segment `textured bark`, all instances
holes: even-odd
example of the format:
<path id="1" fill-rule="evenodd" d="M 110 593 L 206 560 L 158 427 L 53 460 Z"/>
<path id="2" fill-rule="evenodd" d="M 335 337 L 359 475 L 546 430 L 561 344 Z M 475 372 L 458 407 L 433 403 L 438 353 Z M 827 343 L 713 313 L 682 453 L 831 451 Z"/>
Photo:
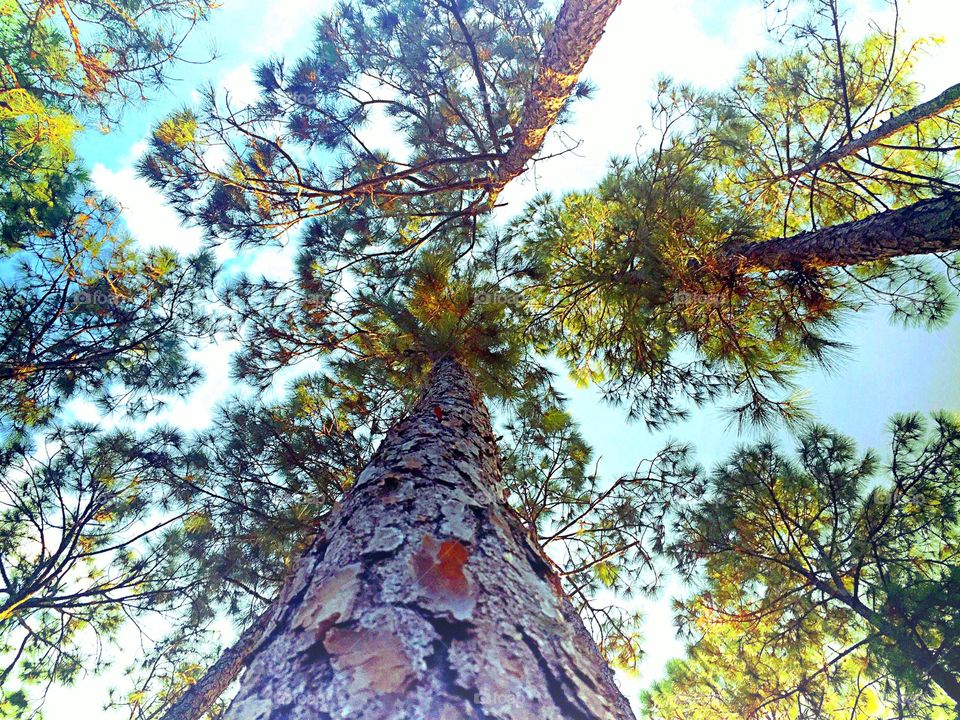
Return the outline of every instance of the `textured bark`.
<path id="1" fill-rule="evenodd" d="M 960 194 L 951 194 L 937 198 L 921 201 L 900 209 L 877 213 L 866 218 L 784 238 L 728 246 L 723 249 L 716 263 L 720 269 L 740 273 L 773 271 L 803 267 L 829 267 L 846 266 L 903 256 L 954 251 L 960 249 Z"/>
<path id="2" fill-rule="evenodd" d="M 489 419 L 472 378 L 456 361 L 439 360 L 414 409 L 388 433 L 372 461 L 325 524 L 326 534 L 305 555 L 280 599 L 281 612 L 252 660 L 226 716 L 227 720 L 349 719 L 354 720 L 451 720 L 460 719 L 545 720 L 624 719 L 633 717 L 609 670 L 560 587 L 550 564 L 503 501 L 499 459 Z"/>
<path id="3" fill-rule="evenodd" d="M 784 178 L 790 178 L 809 173 L 828 164 L 833 163 L 870 147 L 910 126 L 960 106 L 960 84 L 956 84 L 946 90 L 938 96 L 884 122 L 872 130 L 834 149 L 823 154 L 801 167 L 786 174 Z"/>
<path id="4" fill-rule="evenodd" d="M 527 164 L 541 148 L 546 135 L 566 103 L 586 63 L 603 33 L 606 23 L 621 0 L 565 0 L 557 16 L 553 30 L 547 42 L 523 108 L 521 120 L 515 131 L 512 144 L 498 167 L 491 192 L 491 203 L 507 183 L 521 174 Z"/>
<path id="5" fill-rule="evenodd" d="M 271 605 L 244 631 L 233 646 L 223 652 L 218 659 L 195 684 L 190 687 L 164 714 L 162 720 L 198 720 L 217 700 L 237 677 L 245 666 L 249 657 L 256 649 L 264 638 L 278 609 L 276 605 Z"/>

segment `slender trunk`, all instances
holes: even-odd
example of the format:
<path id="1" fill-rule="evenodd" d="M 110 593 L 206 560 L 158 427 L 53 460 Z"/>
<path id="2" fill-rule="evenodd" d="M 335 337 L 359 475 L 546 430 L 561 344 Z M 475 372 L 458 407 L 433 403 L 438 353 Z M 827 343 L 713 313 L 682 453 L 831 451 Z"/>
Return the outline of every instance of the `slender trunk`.
<path id="1" fill-rule="evenodd" d="M 935 654 L 917 642 L 908 632 L 889 620 L 884 615 L 873 610 L 858 599 L 851 596 L 850 601 L 843 600 L 856 612 L 866 619 L 884 636 L 895 643 L 899 651 L 905 655 L 914 665 L 918 671 L 929 676 L 957 705 L 960 712 L 960 680 L 954 675 L 941 666 Z"/>
<path id="2" fill-rule="evenodd" d="M 827 595 L 844 604 L 865 620 L 882 636 L 896 644 L 897 648 L 914 666 L 920 673 L 925 674 L 945 692 L 957 705 L 960 711 L 960 679 L 940 665 L 937 655 L 919 643 L 904 629 L 888 619 L 884 614 L 873 609 L 843 587 L 832 585 L 821 580 L 814 574 L 799 570 L 799 574 Z"/>
<path id="3" fill-rule="evenodd" d="M 890 118 L 873 129 L 823 154 L 802 166 L 787 173 L 783 178 L 791 178 L 810 173 L 828 164 L 836 162 L 875 145 L 887 138 L 905 129 L 922 121 L 936 116 L 960 106 L 960 84 L 956 84 L 947 89 L 935 98 L 920 104 L 901 114 Z"/>
<path id="4" fill-rule="evenodd" d="M 277 605 L 271 605 L 243 632 L 233 646 L 223 652 L 217 660 L 196 683 L 191 686 L 164 714 L 162 720 L 199 720 L 239 675 L 251 654 L 257 649 L 264 638 L 277 609 Z"/>
<path id="5" fill-rule="evenodd" d="M 581 72 L 601 37 L 608 19 L 619 4 L 621 0 L 565 0 L 557 16 L 553 30 L 547 42 L 530 90 L 524 105 L 520 122 L 514 133 L 512 144 L 498 167 L 491 191 L 491 204 L 504 186 L 522 173 L 526 165 L 540 149 L 546 135 L 568 100 Z"/>
<path id="6" fill-rule="evenodd" d="M 499 459 L 489 419 L 472 378 L 454 359 L 438 360 L 414 409 L 388 433 L 372 461 L 326 523 L 326 535 L 307 552 L 280 599 L 281 612 L 250 663 L 226 720 L 349 719 L 354 720 L 496 718 L 523 720 L 629 719 L 633 717 L 609 670 L 563 592 L 547 561 L 503 501 Z"/>
<path id="7" fill-rule="evenodd" d="M 881 212 L 862 219 L 788 237 L 751 243 L 729 245 L 721 251 L 717 263 L 721 268 L 740 273 L 763 272 L 809 267 L 827 267 L 846 266 L 903 256 L 954 251 L 960 249 L 960 194 L 950 194 L 916 203 L 899 209 Z"/>

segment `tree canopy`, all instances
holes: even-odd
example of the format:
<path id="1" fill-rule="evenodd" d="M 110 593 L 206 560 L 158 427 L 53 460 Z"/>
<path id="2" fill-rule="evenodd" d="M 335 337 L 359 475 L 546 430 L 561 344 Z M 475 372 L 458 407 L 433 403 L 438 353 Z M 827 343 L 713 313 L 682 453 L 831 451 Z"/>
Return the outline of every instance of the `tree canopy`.
<path id="1" fill-rule="evenodd" d="M 579 76 L 617 2 L 568 0 L 558 8 L 532 0 L 347 0 L 318 17 L 312 44 L 302 57 L 272 57 L 256 68 L 258 98 L 246 106 L 213 86 L 156 124 L 137 170 L 208 241 L 194 256 L 141 246 L 124 229 L 121 210 L 93 189 L 73 144 L 95 121 L 108 128 L 183 67 L 185 36 L 214 9 L 213 2 L 0 2 L 0 182 L 0 611 L 0 717 L 36 717 L 45 688 L 105 667 L 123 628 L 159 616 L 166 626 L 133 661 L 110 703 L 135 718 L 161 718 L 216 658 L 222 621 L 261 631 L 291 575 L 440 361 L 454 357 L 493 409 L 506 501 L 610 664 L 636 670 L 644 649 L 632 597 L 659 591 L 663 572 L 680 571 L 690 592 L 676 608 L 690 647 L 643 696 L 653 718 L 947 717 L 959 701 L 958 426 L 953 415 L 896 417 L 888 453 L 860 452 L 839 432 L 814 423 L 800 397 L 805 370 L 840 368 L 849 348 L 842 329 L 862 307 L 887 306 L 894 321 L 931 328 L 946 324 L 954 307 L 960 237 L 956 85 L 925 102 L 913 72 L 920 45 L 905 46 L 899 23 L 848 39 L 837 0 L 787 3 L 775 32 L 784 47 L 751 58 L 726 90 L 706 91 L 661 79 L 652 111 L 658 137 L 634 157 L 614 158 L 599 185 L 538 198 L 508 217 L 499 203 L 505 185 L 551 152 L 543 137 L 591 97 L 591 84 Z M 775 439 L 742 446 L 708 475 L 695 461 L 695 449 L 673 440 L 622 476 L 605 476 L 557 380 L 562 369 L 655 430 L 719 402 L 742 428 L 795 434 L 796 453 Z M 218 404 L 211 427 L 187 434 L 152 422 L 170 395 L 188 396 L 203 375 L 195 349 L 230 339 L 232 393 Z M 283 279 L 223 271 L 215 249 L 226 241 L 241 258 L 291 244 L 295 271 Z M 116 429 L 76 423 L 66 408 L 78 398 L 144 423 Z"/>
<path id="2" fill-rule="evenodd" d="M 957 603 L 958 491 L 957 455 L 960 428 L 954 415 L 940 415 L 928 420 L 911 414 L 891 421 L 891 444 L 884 458 L 870 452 L 859 454 L 848 438 L 816 424 L 801 433 L 795 453 L 787 454 L 773 441 L 744 447 L 715 469 L 702 496 L 677 513 L 674 552 L 683 568 L 698 572 L 695 595 L 681 607 L 681 614 L 696 642 L 690 659 L 677 664 L 646 698 L 653 717 L 945 717 L 957 694 Z"/>

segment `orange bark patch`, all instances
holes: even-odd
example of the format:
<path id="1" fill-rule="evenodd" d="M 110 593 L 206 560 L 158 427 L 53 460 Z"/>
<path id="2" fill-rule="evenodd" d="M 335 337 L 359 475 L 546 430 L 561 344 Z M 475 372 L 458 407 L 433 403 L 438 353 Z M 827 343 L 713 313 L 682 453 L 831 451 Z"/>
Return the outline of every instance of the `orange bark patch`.
<path id="1" fill-rule="evenodd" d="M 551 572 L 547 579 L 553 591 L 557 597 L 562 599 L 566 597 L 561 578 L 558 574 Z"/>
<path id="2" fill-rule="evenodd" d="M 420 547 L 411 558 L 411 568 L 415 583 L 442 608 L 452 611 L 457 618 L 465 618 L 473 608 L 474 602 L 471 596 L 471 583 L 464 570 L 469 558 L 468 550 L 457 540 L 446 540 L 441 543 L 428 534 L 424 536 Z"/>
<path id="3" fill-rule="evenodd" d="M 327 579 L 313 583 L 308 590 L 301 605 L 292 619 L 292 627 L 297 628 L 314 628 L 320 635 L 334 622 L 343 622 L 349 619 L 355 599 L 360 589 L 361 566 L 356 563 L 342 569 Z"/>

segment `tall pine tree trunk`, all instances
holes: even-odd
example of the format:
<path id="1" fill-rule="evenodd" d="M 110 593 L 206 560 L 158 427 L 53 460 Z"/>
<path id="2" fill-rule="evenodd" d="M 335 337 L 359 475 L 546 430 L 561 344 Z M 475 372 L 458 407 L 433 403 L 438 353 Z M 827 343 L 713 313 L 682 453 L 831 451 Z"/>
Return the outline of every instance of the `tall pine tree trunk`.
<path id="1" fill-rule="evenodd" d="M 215 663 L 171 705 L 163 715 L 161 720 L 199 720 L 217 701 L 241 672 L 249 657 L 259 646 L 270 626 L 277 609 L 276 605 L 270 605 L 250 626 L 245 629 L 233 646 L 223 651 Z"/>
<path id="2" fill-rule="evenodd" d="M 899 209 L 878 213 L 862 219 L 784 238 L 726 246 L 715 262 L 722 268 L 741 273 L 774 271 L 804 267 L 828 267 L 845 266 L 911 255 L 949 252 L 960 249 L 960 194 L 950 194 L 940 197 L 921 201 Z"/>
<path id="3" fill-rule="evenodd" d="M 473 380 L 457 361 L 438 360 L 413 411 L 387 434 L 376 455 L 326 524 L 326 534 L 310 549 L 280 599 L 282 610 L 249 665 L 226 720 L 265 720 L 349 718 L 353 720 L 453 720 L 463 718 L 562 720 L 634 718 L 577 614 L 563 594 L 549 564 L 502 499 L 500 464 L 490 422 Z"/>

